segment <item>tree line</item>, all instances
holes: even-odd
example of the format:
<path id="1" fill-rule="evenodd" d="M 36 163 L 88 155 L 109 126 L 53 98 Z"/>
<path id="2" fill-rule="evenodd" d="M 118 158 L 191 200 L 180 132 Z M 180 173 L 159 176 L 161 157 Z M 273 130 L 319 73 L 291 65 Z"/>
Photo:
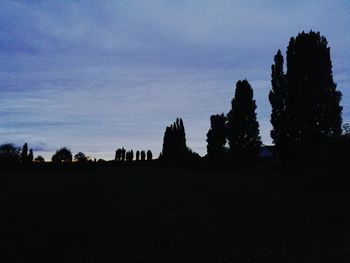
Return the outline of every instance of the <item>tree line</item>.
<path id="1" fill-rule="evenodd" d="M 135 160 L 134 157 L 134 153 L 132 149 L 128 151 L 125 150 L 124 147 L 116 150 L 115 155 L 115 161 L 134 161 L 132 160 L 139 161 L 145 161 L 147 157 L 148 162 L 149 161 L 153 160 L 153 155 L 151 151 L 149 150 L 148 149 L 146 153 L 143 149 L 142 151 L 137 150 L 135 154 Z"/>
<path id="2" fill-rule="evenodd" d="M 271 119 L 272 129 L 270 133 L 278 160 L 291 160 L 297 156 L 313 153 L 322 145 L 326 145 L 340 139 L 350 139 L 350 128 L 346 129 L 349 125 L 342 126 L 342 108 L 340 104 L 342 96 L 333 79 L 332 64 L 327 39 L 318 32 L 311 31 L 301 33 L 290 39 L 287 49 L 285 63 L 281 50 L 276 51 L 271 68 L 271 87 L 268 98 L 272 108 Z M 215 161 L 233 160 L 239 162 L 255 161 L 261 151 L 262 143 L 256 111 L 257 107 L 254 98 L 253 89 L 248 80 L 237 80 L 234 96 L 231 102 L 231 107 L 228 113 L 214 114 L 210 117 L 210 128 L 207 133 L 207 151 L 206 160 Z M 200 156 L 189 148 L 186 143 L 186 137 L 184 124 L 182 118 L 177 118 L 174 123 L 165 128 L 162 149 L 158 159 L 167 161 L 199 160 Z M 34 159 L 33 150 L 25 143 L 21 150 L 12 144 L 5 144 L 0 146 L 0 161 L 5 162 L 10 160 L 25 163 L 29 163 L 33 161 L 43 162 L 44 158 L 40 156 Z M 151 151 L 136 151 L 135 156 L 133 150 L 126 151 L 123 147 L 115 151 L 115 161 L 138 161 L 153 160 L 153 155 Z M 73 154 L 66 146 L 56 151 L 52 158 L 52 162 L 73 162 Z M 80 151 L 74 156 L 74 160 L 78 162 L 87 162 L 92 160 Z"/>
<path id="3" fill-rule="evenodd" d="M 0 145 L 0 163 L 9 164 L 13 164 L 17 163 L 28 164 L 33 162 L 45 162 L 44 156 L 38 155 L 34 160 L 34 154 L 32 149 L 28 149 L 28 145 L 26 142 L 23 146 L 22 149 L 10 143 Z M 96 158 L 93 160 L 88 156 L 86 156 L 83 152 L 79 152 L 73 156 L 73 155 L 70 149 L 66 147 L 62 147 L 55 152 L 50 160 L 55 163 L 63 163 L 76 162 L 80 163 L 97 162 Z M 129 161 L 153 161 L 153 154 L 151 150 L 143 151 L 136 151 L 135 159 L 134 156 L 133 150 L 127 151 L 123 148 L 121 148 L 116 150 L 115 157 L 114 161 L 118 162 Z M 100 159 L 99 161 L 105 161 Z"/>
<path id="4" fill-rule="evenodd" d="M 21 147 L 23 148 L 17 147 L 13 144 L 9 143 L 4 144 L 0 145 L 0 163 L 10 164 L 19 163 L 28 164 L 34 161 L 40 162 L 45 160 L 42 156 L 37 156 L 34 160 L 34 156 L 33 149 L 28 149 L 28 144 L 26 143 Z"/>
<path id="5" fill-rule="evenodd" d="M 297 157 L 310 155 L 319 149 L 321 145 L 326 145 L 348 136 L 349 131 L 344 133 L 342 126 L 342 108 L 340 104 L 342 95 L 333 79 L 331 58 L 327 39 L 318 32 L 311 31 L 307 33 L 303 32 L 290 39 L 286 56 L 286 73 L 284 69 L 284 57 L 279 49 L 274 58 L 274 62 L 271 67 L 271 88 L 268 98 L 272 108 L 271 119 L 272 128 L 271 134 L 277 158 L 283 161 L 292 160 Z M 253 89 L 247 79 L 237 81 L 234 97 L 231 102 L 231 110 L 226 114 L 215 114 L 210 117 L 210 128 L 207 134 L 207 159 L 212 161 L 233 160 L 238 162 L 255 160 L 261 151 L 262 144 L 256 112 L 256 103 L 253 97 Z M 175 160 L 181 156 L 185 156 L 186 152 L 183 123 L 181 119 L 171 126 L 167 127 L 164 135 L 162 157 Z"/>

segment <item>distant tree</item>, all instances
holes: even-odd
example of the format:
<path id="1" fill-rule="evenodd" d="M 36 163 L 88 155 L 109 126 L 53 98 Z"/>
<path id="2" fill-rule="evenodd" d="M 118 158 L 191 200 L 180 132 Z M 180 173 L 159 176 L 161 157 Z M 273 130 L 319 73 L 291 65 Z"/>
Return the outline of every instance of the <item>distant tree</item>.
<path id="1" fill-rule="evenodd" d="M 52 162 L 58 163 L 65 162 L 72 162 L 72 154 L 70 150 L 68 148 L 64 147 L 56 151 L 56 152 L 52 157 Z"/>
<path id="2" fill-rule="evenodd" d="M 33 160 L 36 162 L 45 162 L 45 159 L 41 156 L 40 155 L 38 156 Z"/>
<path id="3" fill-rule="evenodd" d="M 127 153 L 125 149 L 124 150 L 124 146 L 123 148 L 119 149 L 118 148 L 115 154 L 115 161 L 123 161 L 127 160 Z"/>
<path id="4" fill-rule="evenodd" d="M 326 38 L 318 33 L 311 31 L 308 33 L 302 32 L 295 38 L 291 37 L 287 50 L 287 72 L 285 78 L 285 85 L 283 82 L 276 84 L 278 77 L 282 78 L 281 67 L 281 54 L 275 64 L 276 74 L 272 76 L 272 81 L 273 85 L 272 90 L 275 96 L 272 96 L 273 108 L 276 117 L 278 112 L 276 104 L 282 101 L 276 94 L 282 94 L 281 97 L 285 97 L 285 109 L 282 123 L 278 123 L 278 118 L 274 118 L 272 122 L 274 140 L 276 144 L 277 148 L 283 149 L 287 156 L 296 156 L 300 153 L 307 153 L 324 141 L 333 138 L 337 138 L 341 135 L 342 131 L 341 127 L 342 123 L 342 109 L 340 102 L 342 95 L 336 88 L 336 85 L 333 80 L 330 52 Z"/>
<path id="5" fill-rule="evenodd" d="M 161 159 L 166 160 L 172 160 L 170 161 L 180 160 L 191 159 L 192 155 L 187 146 L 186 145 L 186 139 L 185 130 L 183 122 L 181 118 L 177 118 L 175 122 L 170 126 L 166 127 L 163 140 L 163 147 L 161 157 Z"/>
<path id="6" fill-rule="evenodd" d="M 27 160 L 29 163 L 33 162 L 34 156 L 32 148 L 31 150 L 30 148 L 29 153 L 27 159 Z"/>
<path id="7" fill-rule="evenodd" d="M 136 152 L 136 161 L 139 161 L 140 157 L 140 152 L 138 149 Z"/>
<path id="8" fill-rule="evenodd" d="M 20 161 L 20 152 L 21 154 L 20 148 L 19 148 L 14 145 L 10 143 L 6 143 L 8 144 L 4 144 L 0 145 L 0 162 L 6 164 L 11 164 L 16 163 Z"/>
<path id="9" fill-rule="evenodd" d="M 238 81 L 236 85 L 235 97 L 233 98 L 231 103 L 232 107 L 228 115 L 228 140 L 230 148 L 229 149 L 230 155 L 237 160 L 251 160 L 257 157 L 261 148 L 261 141 L 258 122 L 256 118 L 256 104 L 254 99 L 253 101 L 253 90 L 248 81 L 244 80 L 242 81 Z"/>
<path id="10" fill-rule="evenodd" d="M 218 160 L 223 159 L 226 153 L 226 149 L 225 146 L 227 139 L 226 116 L 223 114 L 219 115 L 213 115 L 210 117 L 211 127 L 208 132 L 207 135 L 207 152 L 209 159 L 214 160 Z"/>
<path id="11" fill-rule="evenodd" d="M 126 161 L 132 161 L 134 156 L 133 157 L 134 153 L 133 155 L 133 150 L 129 150 L 131 151 L 126 152 Z"/>
<path id="12" fill-rule="evenodd" d="M 78 152 L 78 153 L 74 155 L 74 161 L 81 163 L 85 163 L 88 162 L 89 158 L 82 152 Z"/>
<path id="13" fill-rule="evenodd" d="M 121 161 L 125 161 L 126 159 L 126 151 L 123 147 L 121 150 Z"/>
<path id="14" fill-rule="evenodd" d="M 185 130 L 183 122 L 184 121 L 180 118 L 179 118 L 176 123 L 177 129 L 175 129 L 175 131 L 177 130 L 178 135 L 177 133 L 178 138 L 177 140 L 179 144 L 178 146 L 179 148 L 178 152 L 184 151 L 185 153 L 188 149 L 186 145 L 186 137 Z"/>
<path id="15" fill-rule="evenodd" d="M 21 157 L 20 158 L 22 163 L 26 163 L 28 160 L 28 147 L 27 143 L 25 143 L 22 148 L 21 155 Z"/>
<path id="16" fill-rule="evenodd" d="M 141 161 L 145 161 L 146 157 L 146 155 L 145 151 L 141 151 Z"/>
<path id="17" fill-rule="evenodd" d="M 164 134 L 163 143 L 163 147 L 161 155 L 162 159 L 164 159 L 169 160 L 174 159 L 175 149 L 174 142 L 174 138 L 173 125 L 169 126 L 171 127 L 167 126 Z"/>
<path id="18" fill-rule="evenodd" d="M 115 153 L 115 161 L 121 161 L 122 155 L 122 150 L 121 149 L 117 149 Z"/>
<path id="19" fill-rule="evenodd" d="M 283 156 L 285 154 L 283 152 L 286 146 L 287 140 L 287 122 L 286 109 L 287 97 L 286 80 L 286 76 L 283 71 L 283 57 L 279 49 L 274 58 L 274 63 L 271 67 L 271 85 L 272 87 L 269 94 L 269 100 L 272 107 L 271 119 L 272 129 L 270 134 L 273 141 L 277 148 L 278 153 Z"/>
<path id="20" fill-rule="evenodd" d="M 149 161 L 153 159 L 153 155 L 151 151 L 149 149 L 147 152 L 147 160 Z"/>

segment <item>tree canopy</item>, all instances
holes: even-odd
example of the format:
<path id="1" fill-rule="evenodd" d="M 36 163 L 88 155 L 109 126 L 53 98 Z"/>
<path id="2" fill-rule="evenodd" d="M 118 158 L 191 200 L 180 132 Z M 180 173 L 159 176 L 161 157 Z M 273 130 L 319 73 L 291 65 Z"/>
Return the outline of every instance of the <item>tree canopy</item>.
<path id="1" fill-rule="evenodd" d="M 226 150 L 225 145 L 227 141 L 227 128 L 226 123 L 227 117 L 223 114 L 219 115 L 212 115 L 210 118 L 211 127 L 208 132 L 207 135 L 207 152 L 209 159 L 214 160 L 218 160 L 223 159 L 226 154 Z"/>
<path id="2" fill-rule="evenodd" d="M 20 158 L 22 163 L 26 163 L 28 160 L 28 145 L 29 144 L 25 143 L 22 148 L 21 155 L 21 157 Z"/>
<path id="3" fill-rule="evenodd" d="M 269 98 L 272 106 L 271 122 L 273 127 L 271 134 L 276 145 L 282 155 L 285 153 L 287 157 L 297 155 L 297 151 L 303 152 L 307 152 L 327 138 L 336 138 L 341 135 L 342 119 L 342 109 L 340 102 L 342 95 L 336 88 L 336 85 L 333 80 L 332 69 L 332 65 L 330 57 L 330 49 L 326 38 L 318 33 L 311 31 L 308 33 L 303 32 L 291 38 L 287 50 L 287 71 L 285 75 L 283 72 L 283 58 L 280 51 L 275 57 L 275 63 L 272 67 L 272 87 Z"/>
<path id="4" fill-rule="evenodd" d="M 78 153 L 74 155 L 74 161 L 81 163 L 85 163 L 88 162 L 89 158 L 82 152 L 78 152 Z"/>
<path id="5" fill-rule="evenodd" d="M 274 143 L 277 147 L 279 153 L 283 155 L 282 151 L 285 149 L 287 139 L 286 134 L 287 134 L 286 103 L 287 98 L 286 81 L 286 77 L 283 70 L 283 58 L 282 54 L 279 49 L 274 58 L 274 63 L 271 67 L 271 85 L 272 87 L 269 93 L 269 100 L 272 107 L 271 119 L 272 129 L 270 133 L 272 139 Z"/>
<path id="6" fill-rule="evenodd" d="M 39 156 L 38 156 L 33 160 L 36 162 L 45 162 L 44 156 L 43 158 L 40 154 Z"/>
<path id="7" fill-rule="evenodd" d="M 12 163 L 16 163 L 20 161 L 20 152 L 21 154 L 20 148 L 16 147 L 15 145 L 10 143 L 8 143 L 0 145 L 0 162 L 3 163 L 7 164 Z"/>
<path id="8" fill-rule="evenodd" d="M 186 137 L 185 130 L 183 122 L 181 118 L 177 118 L 175 122 L 171 125 L 166 127 L 163 140 L 163 147 L 162 151 L 160 155 L 160 159 L 168 161 L 181 161 L 194 159 L 198 157 L 198 155 L 188 148 L 186 144 Z"/>
<path id="9" fill-rule="evenodd" d="M 52 157 L 52 162 L 58 163 L 65 162 L 72 162 L 72 154 L 70 150 L 66 147 L 63 147 L 56 151 L 56 152 Z"/>
<path id="10" fill-rule="evenodd" d="M 152 150 L 148 150 L 146 156 L 147 154 L 147 160 L 150 161 L 153 159 L 153 155 L 151 151 Z"/>
<path id="11" fill-rule="evenodd" d="M 232 108 L 228 114 L 228 120 L 227 124 L 228 128 L 228 132 L 229 152 L 232 157 L 237 160 L 250 160 L 256 158 L 260 151 L 261 145 L 261 141 L 258 121 L 256 118 L 256 104 L 253 98 L 253 90 L 247 79 L 236 83 L 235 95 L 231 103 Z"/>
<path id="12" fill-rule="evenodd" d="M 162 158 L 166 160 L 172 160 L 181 159 L 185 154 L 187 150 L 185 130 L 183 122 L 181 118 L 177 118 L 175 122 L 170 126 L 166 127 L 163 142 Z"/>

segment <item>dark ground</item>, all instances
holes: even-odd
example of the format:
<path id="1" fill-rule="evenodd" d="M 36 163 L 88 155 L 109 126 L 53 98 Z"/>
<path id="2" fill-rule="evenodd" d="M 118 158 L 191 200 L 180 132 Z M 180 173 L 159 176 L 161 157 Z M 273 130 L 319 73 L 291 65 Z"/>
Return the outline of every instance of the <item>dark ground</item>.
<path id="1" fill-rule="evenodd" d="M 220 172 L 160 167 L 102 167 L 89 170 L 10 172 L 1 172 L 0 183 L 1 214 L 0 221 L 0 258 L 9 258 L 0 262 L 29 262 L 33 260 L 47 262 L 223 262 L 350 262 L 350 191 L 348 185 L 341 181 L 337 182 L 336 175 L 323 178 L 306 179 L 303 175 L 288 176 L 281 173 L 269 174 L 254 172 Z"/>

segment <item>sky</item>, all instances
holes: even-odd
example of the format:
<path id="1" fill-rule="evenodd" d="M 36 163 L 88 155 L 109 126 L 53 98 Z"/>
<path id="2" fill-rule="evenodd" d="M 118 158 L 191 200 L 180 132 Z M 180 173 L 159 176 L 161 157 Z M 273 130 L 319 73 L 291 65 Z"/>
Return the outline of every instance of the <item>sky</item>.
<path id="1" fill-rule="evenodd" d="M 135 150 L 151 150 L 156 157 L 161 150 L 165 128 L 180 117 L 184 120 L 188 147 L 202 155 L 206 155 L 206 134 L 210 126 L 210 115 L 229 112 L 237 80 L 247 79 L 253 87 L 263 144 L 271 144 L 270 132 L 271 128 L 270 121 L 271 107 L 268 100 L 268 93 L 270 89 L 270 69 L 275 54 L 279 48 L 285 54 L 289 39 L 302 31 L 318 31 L 328 39 L 332 57 L 334 79 L 343 95 L 342 101 L 344 122 L 350 122 L 350 13 L 350 1 L 311 1 L 307 0 L 285 1 L 223 1 L 219 0 L 167 1 L 141 1 L 128 0 L 112 1 L 34 1 L 0 0 L 0 143 L 14 143 L 20 146 L 27 142 L 34 151 L 34 156 L 42 155 L 48 160 L 59 147 L 67 146 L 75 153 L 81 151 L 94 158 L 113 159 L 115 150 L 122 147 Z"/>

